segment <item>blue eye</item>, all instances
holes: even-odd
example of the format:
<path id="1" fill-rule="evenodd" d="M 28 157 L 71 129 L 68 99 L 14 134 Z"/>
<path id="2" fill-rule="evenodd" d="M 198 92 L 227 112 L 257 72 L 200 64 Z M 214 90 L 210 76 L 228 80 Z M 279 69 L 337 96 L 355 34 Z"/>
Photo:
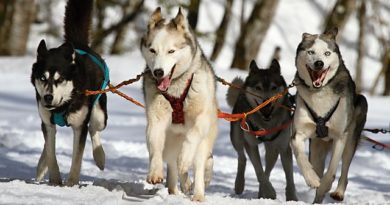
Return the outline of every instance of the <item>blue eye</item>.
<path id="1" fill-rule="evenodd" d="M 325 54 L 325 56 L 330 56 L 331 54 L 331 52 L 327 51 L 323 54 Z"/>
<path id="2" fill-rule="evenodd" d="M 41 76 L 40 79 L 42 81 L 46 81 L 47 80 L 45 76 Z"/>

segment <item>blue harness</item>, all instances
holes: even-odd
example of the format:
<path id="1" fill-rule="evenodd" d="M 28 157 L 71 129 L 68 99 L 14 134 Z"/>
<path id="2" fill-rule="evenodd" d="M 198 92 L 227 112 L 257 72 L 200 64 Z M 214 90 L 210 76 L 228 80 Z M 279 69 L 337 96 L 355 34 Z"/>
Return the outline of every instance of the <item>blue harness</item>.
<path id="1" fill-rule="evenodd" d="M 105 62 L 100 60 L 95 56 L 83 50 L 79 49 L 75 49 L 76 53 L 77 53 L 80 55 L 86 55 L 96 64 L 101 68 L 104 73 L 104 80 L 102 84 L 100 89 L 104 89 L 108 86 L 109 80 L 109 69 L 106 63 Z M 52 121 L 55 122 L 53 123 L 62 127 L 67 126 L 69 126 L 65 118 L 65 111 L 61 111 L 63 112 L 54 112 L 52 116 Z M 94 106 L 98 101 L 102 94 L 98 94 L 95 99 L 92 106 Z"/>

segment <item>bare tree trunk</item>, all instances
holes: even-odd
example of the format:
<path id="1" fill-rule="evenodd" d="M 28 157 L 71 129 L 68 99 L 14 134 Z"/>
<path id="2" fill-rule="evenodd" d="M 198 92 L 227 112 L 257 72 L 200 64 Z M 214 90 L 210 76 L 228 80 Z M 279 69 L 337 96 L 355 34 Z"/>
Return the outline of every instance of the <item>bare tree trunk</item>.
<path id="1" fill-rule="evenodd" d="M 365 36 L 366 18 L 366 8 L 365 1 L 361 1 L 361 3 L 358 15 L 359 21 L 359 29 L 358 46 L 358 50 L 357 63 L 355 80 L 357 92 L 361 92 L 363 88 L 362 81 L 362 67 L 364 55 L 365 46 L 364 43 Z"/>
<path id="2" fill-rule="evenodd" d="M 196 30 L 196 28 L 198 20 L 199 8 L 201 1 L 202 0 L 191 0 L 189 5 L 188 8 L 188 21 L 190 25 L 193 30 Z"/>
<path id="3" fill-rule="evenodd" d="M 339 31 L 339 33 L 341 33 L 349 17 L 355 9 L 356 5 L 356 0 L 337 0 L 337 1 L 333 9 L 329 14 L 326 19 L 324 25 L 324 31 L 326 31 L 335 27 L 338 27 Z"/>
<path id="4" fill-rule="evenodd" d="M 280 61 L 281 57 L 281 48 L 282 47 L 279 46 L 275 47 L 274 52 L 270 60 L 269 66 L 268 67 L 270 67 L 270 64 L 271 66 L 273 60 L 275 59 L 279 61 Z"/>
<path id="5" fill-rule="evenodd" d="M 255 59 L 259 51 L 262 42 L 272 21 L 276 9 L 279 2 L 279 0 L 272 0 L 274 1 L 266 0 L 258 0 L 245 26 L 241 32 L 241 34 L 236 44 L 234 57 L 231 66 L 233 68 L 238 68 L 244 70 L 248 68 L 249 62 L 253 59 Z"/>
<path id="6" fill-rule="evenodd" d="M 383 66 L 382 71 L 384 75 L 384 88 L 383 95 L 385 96 L 389 96 L 390 94 L 390 45 L 388 45 L 385 53 L 383 57 Z"/>
<path id="7" fill-rule="evenodd" d="M 214 47 L 210 58 L 211 61 L 215 61 L 219 55 L 224 45 L 226 37 L 227 30 L 232 14 L 232 8 L 233 0 L 226 0 L 225 7 L 225 12 L 223 18 L 219 27 L 217 31 L 216 30 L 216 35 Z"/>
<path id="8" fill-rule="evenodd" d="M 34 19 L 35 9 L 36 9 L 34 0 L 2 0 L 0 3 L 0 55 L 23 55 L 25 54 L 30 30 L 30 26 Z"/>

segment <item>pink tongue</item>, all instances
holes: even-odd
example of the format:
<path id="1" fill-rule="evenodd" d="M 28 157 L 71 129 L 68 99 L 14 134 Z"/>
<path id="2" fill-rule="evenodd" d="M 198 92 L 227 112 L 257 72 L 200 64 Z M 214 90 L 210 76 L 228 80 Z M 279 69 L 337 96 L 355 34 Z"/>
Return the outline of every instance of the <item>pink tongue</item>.
<path id="1" fill-rule="evenodd" d="M 167 90 L 171 83 L 171 81 L 169 77 L 169 76 L 166 77 L 162 79 L 162 80 L 158 82 L 158 84 L 157 88 L 161 91 L 167 91 Z"/>
<path id="2" fill-rule="evenodd" d="M 315 79 L 313 82 L 313 85 L 316 87 L 320 87 L 322 85 L 322 81 L 325 77 L 326 73 L 326 71 L 321 71 L 317 72 L 313 72 L 313 74 L 312 74 Z"/>

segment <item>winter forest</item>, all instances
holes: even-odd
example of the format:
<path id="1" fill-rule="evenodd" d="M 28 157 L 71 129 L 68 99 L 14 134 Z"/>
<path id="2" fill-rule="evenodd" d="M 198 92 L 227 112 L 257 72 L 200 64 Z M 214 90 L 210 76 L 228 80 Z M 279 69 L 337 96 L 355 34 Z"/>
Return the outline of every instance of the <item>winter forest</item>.
<path id="1" fill-rule="evenodd" d="M 146 64 L 140 51 L 141 38 L 146 31 L 150 16 L 157 7 L 161 7 L 164 16 L 174 19 L 179 7 L 183 9 L 202 49 L 217 75 L 230 82 L 237 76 L 245 79 L 251 61 L 255 59 L 260 68 L 268 68 L 274 58 L 280 62 L 281 72 L 289 85 L 294 78 L 296 70 L 296 50 L 303 33 L 319 34 L 334 27 L 338 28 L 337 42 L 345 64 L 356 84 L 356 91 L 366 96 L 368 103 L 368 112 L 365 128 L 380 131 L 376 133 L 364 131 L 351 165 L 348 177 L 349 181 L 343 202 L 335 201 L 327 194 L 322 204 L 390 204 L 390 107 L 390 52 L 390 2 L 385 0 L 171 0 L 94 0 L 90 33 L 90 47 L 104 59 L 110 70 L 110 83 L 117 85 L 126 80 L 133 79 L 144 70 Z M 105 150 L 105 169 L 101 172 L 95 165 L 90 136 L 88 136 L 83 155 L 79 186 L 51 186 L 47 175 L 40 183 L 35 181 L 37 166 L 45 141 L 41 129 L 41 120 L 37 107 L 35 90 L 31 82 L 32 65 L 36 61 L 38 45 L 43 38 L 49 48 L 59 47 L 64 41 L 64 17 L 66 0 L 0 0 L 0 198 L 0 204 L 196 204 L 186 194 L 170 195 L 164 184 L 153 185 L 146 182 L 149 164 L 149 156 L 145 134 L 147 123 L 144 109 L 113 93 L 107 93 L 108 125 L 101 134 L 101 142 Z M 258 198 L 259 185 L 252 163 L 248 160 L 245 172 L 245 187 L 242 194 L 236 194 L 234 190 L 237 167 L 237 154 L 230 141 L 230 123 L 220 118 L 218 124 L 219 131 L 213 150 L 214 163 L 212 180 L 205 192 L 206 200 L 203 204 L 312 204 L 316 191 L 307 185 L 293 156 L 293 173 L 298 201 L 286 201 L 285 192 L 286 181 L 280 157 L 269 177 L 276 192 L 276 199 Z M 57 128 L 55 151 L 62 179 L 66 180 L 71 169 L 73 134 L 70 128 Z M 144 100 L 141 80 L 120 89 L 124 93 L 144 104 Z M 217 97 L 219 109 L 230 114 L 233 110 L 226 102 L 227 86 L 217 82 Z M 331 191 L 336 189 L 341 170 L 340 164 Z M 264 161 L 265 149 L 261 143 L 259 147 L 260 156 Z"/>

